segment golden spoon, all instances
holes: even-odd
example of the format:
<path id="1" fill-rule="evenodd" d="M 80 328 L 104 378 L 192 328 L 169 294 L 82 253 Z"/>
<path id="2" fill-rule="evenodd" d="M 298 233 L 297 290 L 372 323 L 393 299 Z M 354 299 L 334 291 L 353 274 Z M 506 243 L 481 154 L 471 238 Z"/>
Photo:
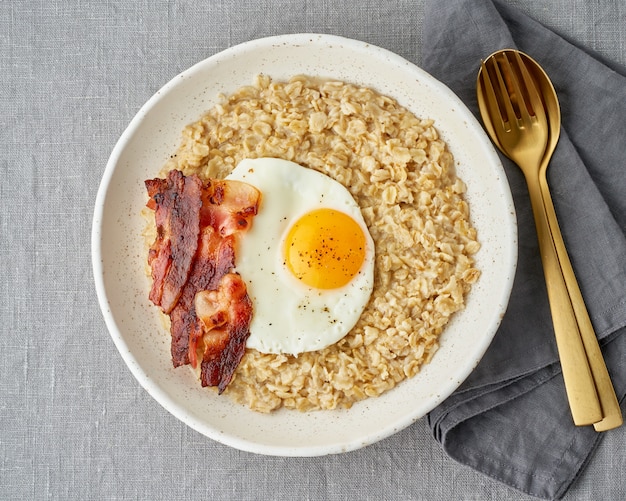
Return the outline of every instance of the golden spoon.
<path id="1" fill-rule="evenodd" d="M 588 425 L 602 420 L 603 416 L 589 364 L 558 257 L 541 191 L 540 177 L 544 156 L 549 143 L 549 128 L 548 121 L 540 95 L 518 51 L 508 49 L 491 54 L 482 64 L 477 78 L 477 95 L 479 107 L 487 130 L 500 150 L 520 167 L 525 177 L 535 220 L 558 351 L 560 357 L 563 377 L 573 419 L 576 425 Z"/>
<path id="2" fill-rule="evenodd" d="M 604 431 L 621 426 L 623 422 L 621 410 L 587 310 L 561 235 L 560 229 L 547 182 L 546 173 L 549 162 L 559 138 L 561 122 L 560 108 L 556 92 L 548 76 L 538 63 L 528 55 L 520 52 L 521 59 L 538 86 L 548 119 L 549 131 L 549 141 L 541 164 L 539 182 L 551 232 L 554 240 L 559 261 L 575 314 L 604 416 L 601 421 L 594 423 L 595 431 Z"/>

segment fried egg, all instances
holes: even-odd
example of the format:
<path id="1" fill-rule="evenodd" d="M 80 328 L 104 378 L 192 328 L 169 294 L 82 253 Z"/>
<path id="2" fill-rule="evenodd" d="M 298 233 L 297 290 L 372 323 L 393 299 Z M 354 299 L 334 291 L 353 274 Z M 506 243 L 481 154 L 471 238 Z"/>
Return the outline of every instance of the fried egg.
<path id="1" fill-rule="evenodd" d="M 374 244 L 358 205 L 346 188 L 328 176 L 290 161 L 273 158 L 243 159 L 227 178 L 250 183 L 262 192 L 261 202 L 251 227 L 241 239 L 236 250 L 236 269 L 245 281 L 254 309 L 247 346 L 265 353 L 296 355 L 305 352 L 319 350 L 339 341 L 354 327 L 372 294 L 374 280 Z"/>

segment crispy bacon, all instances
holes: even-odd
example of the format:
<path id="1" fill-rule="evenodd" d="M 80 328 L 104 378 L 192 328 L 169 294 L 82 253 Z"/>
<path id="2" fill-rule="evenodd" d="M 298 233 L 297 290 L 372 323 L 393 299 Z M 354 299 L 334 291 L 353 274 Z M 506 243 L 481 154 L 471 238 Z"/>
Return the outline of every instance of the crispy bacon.
<path id="1" fill-rule="evenodd" d="M 198 238 L 200 231 L 200 209 L 202 205 L 202 183 L 197 176 L 184 177 L 180 171 L 172 170 L 166 180 L 156 179 L 145 181 L 150 199 L 148 206 L 154 208 L 157 236 L 149 252 L 148 261 L 151 267 L 153 282 L 149 297 L 152 302 L 161 307 L 165 313 L 170 313 L 176 304 L 189 275 L 198 244 Z"/>
<path id="2" fill-rule="evenodd" d="M 234 180 L 210 180 L 205 186 L 203 192 L 203 204 L 201 214 L 201 225 L 212 225 L 222 236 L 232 235 L 247 229 L 252 217 L 257 214 L 260 194 L 256 188 L 246 183 Z"/>
<path id="3" fill-rule="evenodd" d="M 247 294 L 246 287 L 241 277 L 235 273 L 230 273 L 223 276 L 217 290 L 199 292 L 195 298 L 195 311 L 204 332 L 202 339 L 204 345 L 201 369 L 201 381 L 203 386 L 218 386 L 219 393 L 222 393 L 230 381 L 245 352 L 245 347 L 249 332 L 249 325 L 252 315 L 252 304 Z"/>
<path id="4" fill-rule="evenodd" d="M 170 315 L 172 340 L 171 351 L 174 367 L 189 364 L 195 367 L 201 354 L 201 381 L 203 386 L 218 386 L 219 394 L 224 391 L 244 354 L 252 311 L 252 305 L 241 277 L 233 271 L 235 263 L 235 239 L 248 229 L 252 218 L 257 212 L 261 194 L 256 188 L 239 181 L 210 180 L 204 184 L 194 175 L 185 177 L 180 171 L 171 171 L 166 179 L 153 179 L 145 182 L 150 199 L 146 205 L 155 211 L 157 237 L 149 252 L 148 260 L 153 278 L 150 299 Z"/>
<path id="5" fill-rule="evenodd" d="M 213 227 L 209 226 L 203 229 L 200 246 L 188 281 L 185 286 L 179 302 L 170 315 L 172 340 L 171 350 L 174 367 L 191 363 L 195 368 L 196 364 L 196 344 L 201 332 L 194 332 L 196 317 L 194 306 L 194 299 L 197 293 L 201 291 L 217 289 L 221 278 L 232 270 L 235 264 L 234 243 L 234 237 L 221 238 Z"/>

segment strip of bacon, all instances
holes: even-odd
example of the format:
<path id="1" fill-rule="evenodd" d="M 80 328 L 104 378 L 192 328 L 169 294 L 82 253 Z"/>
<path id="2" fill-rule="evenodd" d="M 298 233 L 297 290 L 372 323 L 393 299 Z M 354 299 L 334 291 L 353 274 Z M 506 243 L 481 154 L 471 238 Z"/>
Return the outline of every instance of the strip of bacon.
<path id="1" fill-rule="evenodd" d="M 221 278 L 235 267 L 235 237 L 249 229 L 251 219 L 257 212 L 261 193 L 253 186 L 237 181 L 210 180 L 203 186 L 202 197 L 202 206 L 200 211 L 201 239 L 190 276 L 177 307 L 171 313 L 172 359 L 175 367 L 189 363 L 196 368 L 198 343 L 202 335 L 202 330 L 196 322 L 196 313 L 192 303 L 196 292 L 207 290 L 215 290 Z"/>
<path id="2" fill-rule="evenodd" d="M 234 237 L 221 238 L 213 227 L 209 226 L 203 229 L 200 243 L 189 278 L 184 288 L 178 303 L 170 314 L 172 342 L 171 346 L 172 360 L 175 367 L 191 363 L 194 368 L 197 364 L 196 347 L 198 338 L 203 334 L 197 331 L 194 299 L 197 293 L 201 291 L 217 289 L 222 277 L 231 271 L 235 264 Z"/>
<path id="3" fill-rule="evenodd" d="M 203 204 L 201 214 L 201 226 L 209 225 L 215 228 L 222 237 L 246 231 L 252 218 L 257 212 L 260 199 L 260 192 L 254 187 L 246 183 L 234 180 L 211 180 L 203 187 Z"/>
<path id="4" fill-rule="evenodd" d="M 210 180 L 203 185 L 197 176 L 184 176 L 180 171 L 171 171 L 166 179 L 154 179 L 145 182 L 150 199 L 146 206 L 155 210 L 157 237 L 150 250 L 148 259 L 152 269 L 153 284 L 149 298 L 170 315 L 172 340 L 171 351 L 174 367 L 187 364 L 197 367 L 198 355 L 202 355 L 201 380 L 203 386 L 218 386 L 219 394 L 225 390 L 245 352 L 252 312 L 252 305 L 241 277 L 232 271 L 235 265 L 235 239 L 248 229 L 252 218 L 257 212 L 261 193 L 254 187 L 239 181 Z"/>
<path id="5" fill-rule="evenodd" d="M 189 275 L 198 244 L 198 238 L 200 231 L 200 209 L 202 205 L 202 183 L 196 175 L 185 177 L 180 171 L 172 170 L 166 179 L 153 179 L 145 182 L 150 199 L 147 205 L 155 210 L 155 217 L 157 236 L 149 252 L 148 262 L 151 267 L 153 283 L 149 296 L 150 300 L 166 313 L 170 313 L 178 301 Z"/>
<path id="6" fill-rule="evenodd" d="M 204 333 L 202 339 L 204 350 L 201 368 L 201 381 L 203 386 L 217 386 L 220 395 L 229 383 L 245 352 L 245 346 L 249 333 L 249 325 L 252 315 L 252 303 L 247 294 L 245 284 L 240 276 L 235 273 L 230 273 L 223 276 L 217 290 L 199 292 L 194 299 L 195 309 L 199 321 L 202 325 Z"/>

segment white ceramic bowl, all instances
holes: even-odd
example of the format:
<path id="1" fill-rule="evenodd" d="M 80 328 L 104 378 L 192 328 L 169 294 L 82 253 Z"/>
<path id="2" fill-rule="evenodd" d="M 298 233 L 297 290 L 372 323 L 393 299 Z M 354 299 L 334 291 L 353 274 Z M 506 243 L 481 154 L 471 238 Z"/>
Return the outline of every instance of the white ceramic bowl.
<path id="1" fill-rule="evenodd" d="M 513 281 L 517 255 L 517 234 L 513 203 L 504 172 L 491 143 L 471 113 L 449 89 L 419 68 L 393 53 L 362 42 L 327 35 L 303 34 L 266 38 L 238 45 L 200 62 L 165 85 L 139 111 L 116 144 L 106 167 L 96 200 L 92 236 L 92 258 L 97 293 L 106 324 L 118 350 L 137 380 L 163 407 L 191 427 L 214 440 L 249 452 L 288 456 L 313 456 L 354 450 L 387 437 L 419 419 L 450 395 L 472 371 L 489 345 L 505 311 Z M 216 103 L 218 92 L 228 93 L 251 82 L 259 72 L 281 81 L 298 73 L 331 78 L 367 86 L 392 97 L 420 117 L 431 117 L 455 157 L 458 175 L 467 183 L 472 223 L 476 226 L 482 247 L 476 257 L 482 275 L 470 293 L 465 310 L 456 314 L 441 336 L 441 346 L 434 358 L 418 375 L 379 397 L 362 401 L 350 409 L 304 413 L 282 410 L 269 415 L 259 414 L 201 387 L 189 368 L 172 369 L 168 335 L 164 333 L 154 307 L 148 301 L 149 280 L 144 273 L 145 254 L 141 233 L 144 224 L 139 212 L 147 200 L 143 180 L 154 177 L 171 153 L 178 147 L 182 128 Z"/>

